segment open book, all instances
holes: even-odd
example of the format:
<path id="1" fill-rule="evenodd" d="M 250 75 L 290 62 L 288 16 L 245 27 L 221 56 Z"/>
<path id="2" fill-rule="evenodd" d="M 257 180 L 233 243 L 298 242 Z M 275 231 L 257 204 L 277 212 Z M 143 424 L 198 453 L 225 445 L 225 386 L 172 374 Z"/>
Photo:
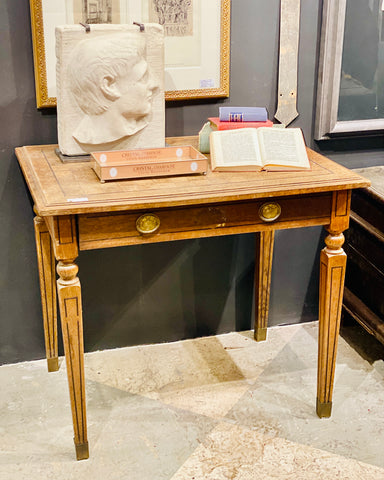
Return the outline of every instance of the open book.
<path id="1" fill-rule="evenodd" d="M 290 171 L 311 169 L 301 128 L 276 128 L 262 127 L 257 129 L 251 128 L 246 128 L 235 130 L 215 131 L 210 134 L 210 142 L 211 164 L 213 171 L 258 171 L 262 170 L 275 171 L 292 170 Z"/>

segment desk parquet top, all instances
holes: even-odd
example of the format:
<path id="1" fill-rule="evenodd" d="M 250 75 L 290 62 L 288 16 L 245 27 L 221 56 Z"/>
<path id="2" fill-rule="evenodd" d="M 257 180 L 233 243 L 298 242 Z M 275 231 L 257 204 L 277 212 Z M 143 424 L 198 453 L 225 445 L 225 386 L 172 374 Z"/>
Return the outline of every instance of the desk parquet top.
<path id="1" fill-rule="evenodd" d="M 369 186 L 370 182 L 354 172 L 343 167 L 315 152 L 308 150 L 313 170 L 302 172 L 209 172 L 205 175 L 170 177 L 130 180 L 101 183 L 92 168 L 90 162 L 62 163 L 55 153 L 55 145 L 21 147 L 16 149 L 18 159 L 40 215 L 44 216 L 138 209 L 148 209 L 160 207 L 193 205 L 271 197 L 349 189 Z M 174 145 L 180 144 L 197 146 L 197 137 L 176 137 L 167 139 L 167 143 Z"/>

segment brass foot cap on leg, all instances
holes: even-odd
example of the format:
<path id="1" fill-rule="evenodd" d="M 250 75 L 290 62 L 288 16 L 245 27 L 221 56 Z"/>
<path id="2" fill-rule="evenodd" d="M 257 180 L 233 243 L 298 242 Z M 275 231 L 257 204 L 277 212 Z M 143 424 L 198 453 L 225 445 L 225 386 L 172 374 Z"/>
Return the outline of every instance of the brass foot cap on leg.
<path id="1" fill-rule="evenodd" d="M 317 397 L 316 407 L 316 411 L 317 415 L 321 418 L 327 418 L 331 416 L 332 404 L 332 402 L 323 403 L 318 400 L 318 398 Z"/>
<path id="2" fill-rule="evenodd" d="M 256 326 L 254 334 L 255 341 L 265 341 L 267 336 L 267 328 L 257 328 Z"/>
<path id="3" fill-rule="evenodd" d="M 48 371 L 48 372 L 52 372 L 57 371 L 59 370 L 59 366 L 58 357 L 54 357 L 56 358 L 51 358 L 47 359 Z"/>
<path id="4" fill-rule="evenodd" d="M 75 444 L 76 454 L 76 458 L 78 461 L 81 460 L 88 459 L 89 457 L 89 451 L 88 442 L 81 444 Z"/>

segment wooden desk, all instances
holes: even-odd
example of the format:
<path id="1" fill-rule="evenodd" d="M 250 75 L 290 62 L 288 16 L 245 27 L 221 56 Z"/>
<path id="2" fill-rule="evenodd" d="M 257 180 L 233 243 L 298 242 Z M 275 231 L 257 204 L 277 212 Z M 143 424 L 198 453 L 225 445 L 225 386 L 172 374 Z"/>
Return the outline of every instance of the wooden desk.
<path id="1" fill-rule="evenodd" d="M 369 181 L 316 153 L 309 150 L 312 171 L 286 173 L 270 172 L 246 173 L 210 172 L 205 176 L 193 176 L 100 183 L 89 162 L 73 163 L 62 163 L 55 154 L 55 145 L 16 148 L 17 157 L 35 203 L 35 227 L 47 357 L 49 371 L 58 370 L 56 319 L 55 258 L 57 262 L 57 286 L 72 412 L 77 459 L 88 458 L 87 425 L 86 420 L 81 289 L 75 260 L 81 250 L 252 232 L 258 232 L 255 280 L 255 340 L 262 340 L 266 338 L 274 231 L 280 229 L 324 225 L 329 233 L 325 241 L 326 247 L 321 251 L 317 412 L 320 417 L 329 417 L 331 413 L 334 373 L 346 260 L 342 246 L 344 241 L 343 230 L 348 229 L 351 189 L 369 186 Z M 159 219 L 160 225 L 154 233 L 139 233 L 135 222 L 143 214 L 150 214 L 149 221 Z M 281 214 L 275 220 L 267 221 L 261 218 L 262 208 L 266 203 L 269 211 L 281 207 Z M 196 137 L 168 138 L 168 144 L 190 144 L 197 146 Z"/>

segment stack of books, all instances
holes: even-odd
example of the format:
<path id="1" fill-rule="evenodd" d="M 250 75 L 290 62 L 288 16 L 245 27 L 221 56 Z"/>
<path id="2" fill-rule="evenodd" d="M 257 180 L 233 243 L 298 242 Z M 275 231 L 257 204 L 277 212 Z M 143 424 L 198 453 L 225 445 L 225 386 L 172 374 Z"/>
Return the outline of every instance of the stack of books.
<path id="1" fill-rule="evenodd" d="M 208 118 L 212 130 L 229 130 L 243 128 L 248 128 L 271 127 L 274 123 L 268 119 L 268 113 L 266 107 L 235 107 L 227 106 L 225 107 L 219 107 L 219 117 L 212 117 Z"/>
<path id="2" fill-rule="evenodd" d="M 199 151 L 202 153 L 210 153 L 210 147 L 209 138 L 212 131 L 233 130 L 245 128 L 273 127 L 273 122 L 268 119 L 268 113 L 266 107 L 236 107 L 226 106 L 224 107 L 219 107 L 219 117 L 210 117 L 199 133 Z"/>

